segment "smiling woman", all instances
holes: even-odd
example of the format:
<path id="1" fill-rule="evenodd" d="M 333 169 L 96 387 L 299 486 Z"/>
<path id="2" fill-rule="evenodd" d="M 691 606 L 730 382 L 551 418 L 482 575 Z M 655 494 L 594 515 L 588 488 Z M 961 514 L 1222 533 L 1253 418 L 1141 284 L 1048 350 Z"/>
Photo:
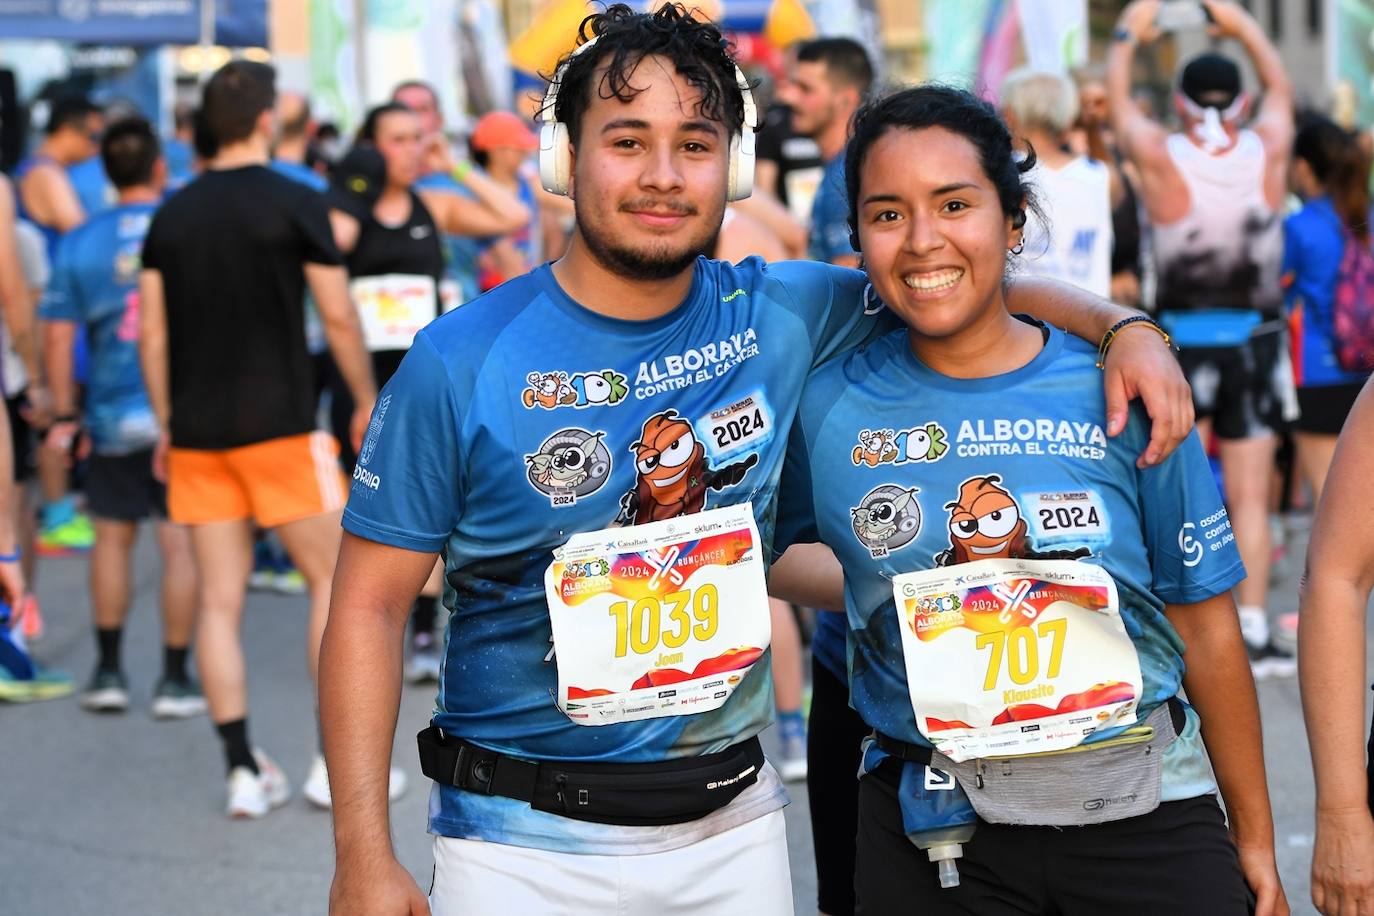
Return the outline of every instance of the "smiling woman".
<path id="1" fill-rule="evenodd" d="M 1147 433 L 1144 412 L 1136 409 L 1120 437 L 1107 439 L 1094 347 L 1008 310 L 1005 280 L 1033 199 L 1022 179 L 1034 158 L 1016 159 L 1008 130 L 988 104 L 961 90 L 928 85 L 899 92 L 860 110 L 845 158 L 854 245 L 863 253 L 872 289 L 905 326 L 812 372 L 802 398 L 778 502 L 775 551 L 795 542 L 822 541 L 844 566 L 851 704 L 876 734 L 861 762 L 855 883 L 859 912 L 990 912 L 993 899 L 1022 911 L 1246 913 L 1247 881 L 1265 913 L 1286 913 L 1277 879 L 1254 692 L 1230 589 L 1245 575 L 1233 545 L 1220 539 L 1203 555 L 1182 549 L 1188 533 L 1230 526 L 1196 434 L 1157 468 L 1138 470 L 1133 456 Z M 1213 793 L 1220 787 L 1232 819 L 1233 845 Z"/>

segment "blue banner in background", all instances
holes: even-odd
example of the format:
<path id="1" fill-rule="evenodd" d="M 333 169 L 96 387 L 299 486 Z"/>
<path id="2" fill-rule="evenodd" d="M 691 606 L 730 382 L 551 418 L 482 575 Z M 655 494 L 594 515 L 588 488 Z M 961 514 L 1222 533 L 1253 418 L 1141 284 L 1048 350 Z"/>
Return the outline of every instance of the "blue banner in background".
<path id="1" fill-rule="evenodd" d="M 159 44 L 197 44 L 200 40 L 201 3 L 211 0 L 0 0 L 0 38 L 43 39 L 88 43 L 134 45 Z M 214 0 L 216 26 L 214 43 L 229 46 L 268 46 L 267 0 Z"/>

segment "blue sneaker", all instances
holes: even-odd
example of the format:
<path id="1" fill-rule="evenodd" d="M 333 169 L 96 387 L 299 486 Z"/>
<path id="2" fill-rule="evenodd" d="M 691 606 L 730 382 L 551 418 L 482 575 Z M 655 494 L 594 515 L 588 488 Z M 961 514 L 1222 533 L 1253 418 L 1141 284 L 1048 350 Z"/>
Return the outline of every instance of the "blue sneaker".
<path id="1" fill-rule="evenodd" d="M 18 678 L 5 667 L 0 664 L 0 701 L 16 703 L 24 703 L 64 697 L 74 693 L 74 683 L 71 677 L 60 672 L 33 665 L 31 677 Z"/>

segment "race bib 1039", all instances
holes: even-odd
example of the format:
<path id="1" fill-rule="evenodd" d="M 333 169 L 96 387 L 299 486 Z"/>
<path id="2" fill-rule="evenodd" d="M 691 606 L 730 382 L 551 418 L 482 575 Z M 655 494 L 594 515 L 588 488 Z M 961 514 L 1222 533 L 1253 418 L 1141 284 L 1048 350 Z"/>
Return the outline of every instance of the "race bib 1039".
<path id="1" fill-rule="evenodd" d="M 544 575 L 559 677 L 557 704 L 574 723 L 589 726 L 710 711 L 723 705 L 770 643 L 771 628 L 761 550 L 751 505 L 746 503 L 669 520 L 575 535 L 557 554 Z"/>

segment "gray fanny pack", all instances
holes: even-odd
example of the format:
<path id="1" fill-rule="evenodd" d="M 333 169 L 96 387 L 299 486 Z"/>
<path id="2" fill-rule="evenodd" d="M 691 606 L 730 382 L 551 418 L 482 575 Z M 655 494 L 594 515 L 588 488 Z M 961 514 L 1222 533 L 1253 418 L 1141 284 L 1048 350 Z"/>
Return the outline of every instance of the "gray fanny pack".
<path id="1" fill-rule="evenodd" d="M 1149 813 L 1159 806 L 1164 749 L 1179 736 L 1169 703 L 1161 704 L 1143 723 L 1130 728 L 1114 739 L 1060 751 L 1013 757 L 972 759 L 957 763 L 938 751 L 932 751 L 930 766 L 952 774 L 964 789 L 979 817 L 990 823 L 1050 826 L 1076 826 L 1116 821 Z"/>

